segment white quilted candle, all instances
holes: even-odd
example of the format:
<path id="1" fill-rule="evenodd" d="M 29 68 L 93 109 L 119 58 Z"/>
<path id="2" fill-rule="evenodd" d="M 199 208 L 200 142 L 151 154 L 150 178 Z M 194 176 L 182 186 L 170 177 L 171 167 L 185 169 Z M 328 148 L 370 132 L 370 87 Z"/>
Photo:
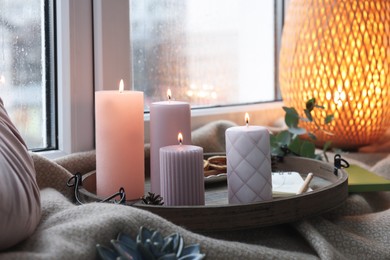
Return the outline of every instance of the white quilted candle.
<path id="1" fill-rule="evenodd" d="M 203 148 L 196 146 L 179 144 L 181 145 L 173 145 L 160 148 L 161 192 L 161 196 L 163 197 L 164 205 L 169 206 L 198 205 L 205 205 L 203 162 Z"/>
<path id="2" fill-rule="evenodd" d="M 268 130 L 264 127 L 258 126 L 249 126 L 249 116 L 246 115 L 247 126 L 230 127 L 226 131 L 227 174 L 228 188 L 228 199 L 230 204 L 250 203 L 260 201 L 268 200 L 272 199 L 272 180 L 271 167 L 270 144 L 270 139 Z"/>

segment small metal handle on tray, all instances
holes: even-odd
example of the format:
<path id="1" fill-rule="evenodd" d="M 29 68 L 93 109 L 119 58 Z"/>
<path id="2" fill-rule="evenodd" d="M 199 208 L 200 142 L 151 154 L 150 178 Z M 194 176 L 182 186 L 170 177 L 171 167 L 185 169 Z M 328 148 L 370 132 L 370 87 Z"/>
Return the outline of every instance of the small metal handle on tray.
<path id="1" fill-rule="evenodd" d="M 84 204 L 79 198 L 79 186 L 82 186 L 82 177 L 81 173 L 78 172 L 68 180 L 67 185 L 69 187 L 74 187 L 74 197 L 77 203 L 81 205 Z M 98 202 L 111 202 L 117 204 L 125 204 L 126 200 L 126 195 L 125 191 L 123 187 L 121 187 L 118 192 Z M 118 201 L 114 200 L 113 199 L 118 196 L 119 196 L 120 199 Z"/>
<path id="2" fill-rule="evenodd" d="M 342 168 L 347 168 L 349 167 L 349 163 L 344 159 L 340 157 L 342 156 L 340 154 L 336 154 L 334 157 L 334 173 L 337 177 L 338 173 L 338 170 Z"/>

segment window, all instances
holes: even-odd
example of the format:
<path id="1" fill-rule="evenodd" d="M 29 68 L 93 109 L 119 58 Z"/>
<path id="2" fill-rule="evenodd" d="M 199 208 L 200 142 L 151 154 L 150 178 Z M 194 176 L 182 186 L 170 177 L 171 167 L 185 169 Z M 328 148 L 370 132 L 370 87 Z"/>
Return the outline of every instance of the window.
<path id="1" fill-rule="evenodd" d="M 45 156 L 54 157 L 79 151 L 94 149 L 94 90 L 118 89 L 119 78 L 125 78 L 126 88 L 132 88 L 134 79 L 135 89 L 145 91 L 146 103 L 165 99 L 166 87 L 179 88 L 173 98 L 188 100 L 200 107 L 253 102 L 256 95 L 256 101 L 273 100 L 279 95 L 275 89 L 277 76 L 274 70 L 277 66 L 272 60 L 265 69 L 272 71 L 265 76 L 259 67 L 257 72 L 252 71 L 258 64 L 247 70 L 242 67 L 236 75 L 230 75 L 231 66 L 220 65 L 207 67 L 213 69 L 211 75 L 207 75 L 205 70 L 194 70 L 203 66 L 203 61 L 196 57 L 208 57 L 206 53 L 213 47 L 201 48 L 194 46 L 196 41 L 188 41 L 191 37 L 201 43 L 209 41 L 207 37 L 198 38 L 193 34 L 187 33 L 174 44 L 178 48 L 172 48 L 158 57 L 160 64 L 170 58 L 179 65 L 177 52 L 186 54 L 185 70 L 175 65 L 173 71 L 177 74 L 167 74 L 171 66 L 162 66 L 160 70 L 150 65 L 153 58 L 141 59 L 139 64 L 131 64 L 146 56 L 147 46 L 134 36 L 134 42 L 130 42 L 130 26 L 136 32 L 136 26 L 149 26 L 147 20 L 137 25 L 136 21 L 141 22 L 146 7 L 151 9 L 146 11 L 156 15 L 163 9 L 177 5 L 176 10 L 186 10 L 185 14 L 189 15 L 196 0 L 177 1 L 157 0 L 137 0 L 139 17 L 130 18 L 130 4 L 128 0 L 107 1 L 103 0 L 0 0 L 0 76 L 0 93 L 14 121 L 19 121 L 18 128 L 31 149 L 45 149 L 58 147 L 59 154 L 53 151 Z M 241 86 L 243 75 L 250 72 L 253 84 L 257 87 L 247 101 L 238 95 L 229 100 L 224 100 L 217 94 L 218 103 L 189 99 L 189 88 L 212 88 Z M 267 0 L 265 4 L 272 14 L 275 32 L 260 36 L 275 45 L 265 55 L 255 59 L 255 62 L 266 57 L 276 61 L 277 47 L 281 30 L 281 18 L 282 0 Z M 28 34 L 35 38 L 26 37 L 27 44 L 37 50 L 33 59 L 26 45 L 17 49 L 23 59 L 18 59 L 13 63 L 11 58 L 13 40 L 8 24 L 17 20 L 19 25 L 24 24 L 24 33 L 20 33 L 21 39 Z M 192 123 L 194 128 L 214 118 L 230 120 L 224 108 L 217 108 L 198 121 L 197 112 Z M 214 57 L 224 56 L 227 52 L 230 56 L 227 61 L 237 60 L 237 49 L 233 46 L 239 46 L 239 38 L 234 38 L 233 43 L 223 48 Z M 173 13 L 161 13 L 168 20 L 161 24 L 162 28 L 173 29 L 164 40 L 173 40 L 176 26 L 166 17 L 175 16 L 175 23 L 181 23 L 181 18 Z M 225 12 L 210 10 L 203 14 L 204 8 L 200 8 L 198 13 L 192 14 L 186 24 L 198 20 L 197 15 L 206 16 L 203 21 L 218 21 L 212 14 Z M 229 4 L 245 9 L 250 5 L 257 5 L 266 1 L 258 0 L 241 1 L 237 0 L 228 0 Z M 16 64 L 29 72 L 15 81 L 11 78 L 16 67 L 12 64 Z M 135 74 L 146 70 L 157 70 L 160 74 L 146 74 L 149 83 Z M 243 20 L 241 24 L 246 24 L 253 30 L 260 28 L 260 21 L 250 22 Z M 219 3 L 224 6 L 227 2 L 199 0 L 200 5 Z M 265 85 L 272 92 L 266 98 L 258 93 L 263 93 Z M 162 75 L 167 76 L 157 84 L 151 83 Z M 222 75 L 230 80 L 226 85 L 217 80 L 223 79 Z M 27 87 L 36 88 L 33 95 L 28 94 Z M 234 113 L 243 110 L 242 106 L 234 106 Z M 54 125 L 55 120 L 53 115 L 57 115 L 58 127 Z M 236 12 L 232 17 L 239 17 L 243 12 Z M 213 39 L 209 40 L 220 44 L 221 39 Z M 266 18 L 256 13 L 255 18 Z M 54 82 L 58 83 L 55 91 L 53 91 Z M 248 106 L 254 111 L 259 109 L 257 107 Z M 160 46 L 165 48 L 172 43 L 168 43 Z M 51 22 L 55 13 L 56 23 Z M 135 52 L 132 59 L 131 46 Z M 35 133 L 34 138 L 29 137 L 30 133 Z M 233 39 L 229 31 L 228 39 Z M 49 30 L 55 28 L 55 34 Z M 210 92 L 210 98 L 216 96 Z M 146 112 L 146 130 L 148 125 Z M 205 52 L 200 56 L 197 52 Z M 15 97 L 20 98 L 19 104 Z M 151 43 L 157 43 L 155 38 Z M 203 82 L 198 79 L 208 79 Z M 35 106 L 29 106 L 32 101 Z M 227 111 L 230 116 L 233 111 Z M 145 137 L 147 143 L 148 132 Z M 217 72 L 221 68 L 222 73 Z"/>
<path id="2" fill-rule="evenodd" d="M 277 39 L 275 39 L 275 11 L 277 7 L 274 0 L 261 1 L 257 0 L 242 1 L 238 0 L 187 0 L 183 1 L 167 0 L 132 0 L 130 10 L 133 77 L 134 90 L 145 91 L 145 107 L 146 111 L 151 102 L 165 100 L 167 88 L 171 88 L 174 98 L 190 102 L 193 107 L 203 107 L 249 103 L 265 101 L 274 101 L 277 95 L 275 91 L 275 56 Z"/>
<path id="3" fill-rule="evenodd" d="M 10 1 L 0 0 L 0 93 L 8 113 L 23 137 L 28 147 L 33 150 L 50 149 L 55 147 L 54 98 L 52 75 L 49 61 L 52 50 L 51 28 L 52 24 L 49 1 L 37 0 L 14 0 Z"/>

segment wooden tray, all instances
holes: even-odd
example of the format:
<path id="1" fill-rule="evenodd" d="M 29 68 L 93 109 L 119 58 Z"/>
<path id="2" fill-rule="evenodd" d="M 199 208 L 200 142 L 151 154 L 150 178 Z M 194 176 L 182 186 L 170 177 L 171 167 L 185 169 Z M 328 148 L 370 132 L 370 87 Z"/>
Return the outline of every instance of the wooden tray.
<path id="1" fill-rule="evenodd" d="M 212 185 L 206 185 L 206 206 L 162 206 L 146 205 L 139 202 L 132 204 L 132 206 L 152 212 L 165 218 L 178 225 L 194 231 L 214 231 L 248 229 L 285 223 L 321 214 L 340 206 L 346 199 L 348 195 L 348 177 L 345 171 L 340 169 L 337 176 L 334 173 L 334 166 L 328 163 L 310 159 L 295 157 L 286 157 L 282 162 L 278 163 L 277 170 L 282 171 L 297 171 L 304 177 L 311 171 L 314 175 L 310 187 L 313 191 L 298 195 L 294 195 L 284 198 L 275 198 L 269 201 L 247 204 L 231 205 L 227 204 L 227 189 L 226 182 L 213 183 Z M 83 199 L 92 200 L 99 200 L 95 194 L 96 189 L 96 179 L 95 172 L 83 175 L 83 186 L 79 189 Z M 146 185 L 146 191 L 149 191 L 149 185 Z"/>

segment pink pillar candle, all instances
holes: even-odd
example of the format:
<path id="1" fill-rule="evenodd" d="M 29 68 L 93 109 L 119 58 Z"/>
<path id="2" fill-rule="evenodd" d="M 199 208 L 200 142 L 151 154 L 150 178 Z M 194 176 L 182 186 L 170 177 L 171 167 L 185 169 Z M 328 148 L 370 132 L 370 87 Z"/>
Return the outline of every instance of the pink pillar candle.
<path id="1" fill-rule="evenodd" d="M 160 181 L 160 157 L 159 152 L 161 147 L 177 144 L 177 138 L 174 133 L 182 132 L 186 139 L 185 144 L 191 144 L 191 111 L 190 106 L 187 102 L 173 101 L 163 101 L 161 102 L 156 102 L 151 104 L 150 109 L 150 168 L 151 192 L 157 194 L 161 194 Z"/>
<path id="2" fill-rule="evenodd" d="M 271 167 L 270 144 L 270 139 L 268 130 L 264 127 L 258 126 L 248 126 L 241 126 L 228 128 L 225 133 L 226 137 L 227 170 L 228 192 L 228 199 L 230 204 L 250 203 L 259 201 L 272 200 L 272 180 Z"/>
<path id="3" fill-rule="evenodd" d="M 200 205 L 204 205 L 205 203 L 204 181 L 203 166 L 203 148 L 191 145 L 173 145 L 160 148 L 161 189 L 161 196 L 163 197 L 164 205 L 169 206 Z"/>
<path id="4" fill-rule="evenodd" d="M 101 197 L 107 197 L 118 191 L 122 186 L 125 190 L 127 200 L 131 200 L 138 199 L 144 195 L 144 116 L 143 93 L 134 91 L 98 91 L 96 94 L 96 104 L 95 108 L 96 116 L 96 175 L 97 195 Z"/>

